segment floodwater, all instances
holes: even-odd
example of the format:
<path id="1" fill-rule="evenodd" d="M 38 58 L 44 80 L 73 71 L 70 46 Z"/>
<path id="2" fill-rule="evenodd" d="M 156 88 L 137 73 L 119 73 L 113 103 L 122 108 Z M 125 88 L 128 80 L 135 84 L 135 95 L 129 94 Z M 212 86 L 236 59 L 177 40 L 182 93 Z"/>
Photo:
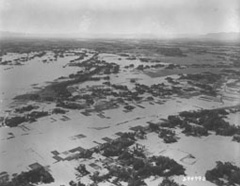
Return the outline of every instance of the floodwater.
<path id="1" fill-rule="evenodd" d="M 1 103 L 0 110 L 3 111 L 10 104 L 12 100 L 15 96 L 29 92 L 34 91 L 34 86 L 39 87 L 46 85 L 49 81 L 53 81 L 58 78 L 62 76 L 67 76 L 72 73 L 75 73 L 81 69 L 74 67 L 69 66 L 63 67 L 71 60 L 76 58 L 78 56 L 68 56 L 63 58 L 60 58 L 56 61 L 52 61 L 48 63 L 43 63 L 41 59 L 37 58 L 26 62 L 22 65 L 9 66 L 9 65 L 0 66 L 0 76 L 1 80 L 0 83 L 0 97 Z"/>
<path id="2" fill-rule="evenodd" d="M 70 111 L 64 115 L 71 119 L 64 121 L 61 115 L 53 115 L 42 118 L 33 123 L 26 123 L 20 126 L 13 128 L 2 127 L 0 131 L 1 142 L 0 145 L 1 153 L 0 171 L 6 171 L 10 174 L 27 170 L 29 165 L 33 163 L 38 162 L 43 165 L 49 165 L 52 175 L 57 181 L 51 185 L 61 185 L 75 179 L 75 172 L 74 168 L 80 163 L 76 161 L 64 161 L 56 162 L 51 151 L 57 150 L 62 156 L 66 152 L 79 146 L 83 148 L 88 149 L 96 146 L 96 141 L 102 143 L 102 138 L 107 136 L 114 139 L 116 137 L 115 132 L 129 132 L 130 127 L 141 125 L 145 126 L 147 121 L 165 118 L 171 114 L 175 114 L 186 110 L 209 109 L 232 105 L 232 101 L 216 102 L 204 101 L 196 97 L 186 99 L 172 96 L 171 99 L 162 104 L 145 102 L 141 103 L 141 107 L 137 107 L 131 112 L 125 113 L 122 108 L 103 111 L 105 118 L 100 118 L 96 113 L 89 116 L 82 115 L 77 111 Z M 151 151 L 159 153 L 161 147 L 167 150 L 162 155 L 169 156 L 177 161 L 187 154 L 191 154 L 197 157 L 197 161 L 194 166 L 186 165 L 188 176 L 204 175 L 205 171 L 215 166 L 215 160 L 238 162 L 236 155 L 239 151 L 239 145 L 236 143 L 232 143 L 231 139 L 220 136 L 211 136 L 200 138 L 187 137 L 181 133 L 181 139 L 175 144 L 170 146 L 159 141 L 157 136 L 150 134 L 147 140 L 138 142 L 146 146 Z M 25 63 L 21 66 L 0 66 L 0 89 L 2 105 L 0 109 L 6 109 L 8 105 L 16 95 L 22 94 L 30 91 L 34 91 L 33 84 L 37 84 L 36 86 L 41 87 L 54 80 L 62 76 L 67 76 L 80 70 L 79 67 L 65 66 L 71 60 L 79 56 L 68 56 L 49 63 L 43 63 L 42 59 L 36 58 Z M 120 74 L 111 74 L 111 83 L 122 84 L 132 87 L 128 79 L 137 78 L 139 83 L 143 83 L 149 85 L 160 83 L 166 83 L 165 78 L 160 76 L 153 78 L 143 73 L 132 70 L 129 71 L 122 68 Z M 121 67 L 134 63 L 135 65 L 144 64 L 138 60 L 128 61 L 121 57 L 123 59 L 118 61 L 119 55 L 101 54 L 98 56 L 108 62 L 119 63 Z M 77 86 L 84 88 L 100 82 L 87 82 Z M 80 134 L 84 134 L 86 138 L 78 139 L 73 137 Z M 172 79 L 179 76 L 171 74 Z M 13 134 L 15 136 L 9 139 L 9 134 Z M 178 153 L 181 149 L 185 153 Z M 11 161 L 11 165 L 5 163 Z M 220 152 L 215 150 L 220 148 Z M 211 183 L 205 182 L 209 185 Z"/>

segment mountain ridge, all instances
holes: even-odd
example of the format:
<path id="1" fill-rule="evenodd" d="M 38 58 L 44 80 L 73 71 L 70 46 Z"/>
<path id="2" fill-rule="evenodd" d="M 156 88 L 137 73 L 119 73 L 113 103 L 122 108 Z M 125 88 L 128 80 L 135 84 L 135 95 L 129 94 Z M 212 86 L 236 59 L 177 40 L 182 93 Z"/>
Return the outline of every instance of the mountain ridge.
<path id="1" fill-rule="evenodd" d="M 106 38 L 112 39 L 116 38 L 117 39 L 192 39 L 211 40 L 215 40 L 228 41 L 226 40 L 233 41 L 240 41 L 240 32 L 221 32 L 202 34 L 184 34 L 168 35 L 164 35 L 164 37 L 153 35 L 155 34 L 82 34 L 76 33 L 60 34 L 56 34 L 50 33 L 52 34 L 46 34 L 24 33 L 18 32 L 0 31 L 0 38 L 64 38 L 69 38 L 76 39 L 80 38 L 91 39 L 102 39 Z"/>

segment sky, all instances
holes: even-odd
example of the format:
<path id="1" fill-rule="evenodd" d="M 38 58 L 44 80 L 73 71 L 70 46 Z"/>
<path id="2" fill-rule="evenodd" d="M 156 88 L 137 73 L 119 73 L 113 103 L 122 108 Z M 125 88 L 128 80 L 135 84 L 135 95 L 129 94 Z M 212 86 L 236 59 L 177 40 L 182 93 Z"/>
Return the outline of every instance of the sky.
<path id="1" fill-rule="evenodd" d="M 104 34 L 135 34 L 139 35 L 144 34 L 151 34 L 159 37 L 164 36 L 180 34 L 202 34 L 218 32 L 240 32 L 240 0 L 0 0 L 0 31 L 4 31 L 39 34 L 85 34 L 89 35 Z"/>

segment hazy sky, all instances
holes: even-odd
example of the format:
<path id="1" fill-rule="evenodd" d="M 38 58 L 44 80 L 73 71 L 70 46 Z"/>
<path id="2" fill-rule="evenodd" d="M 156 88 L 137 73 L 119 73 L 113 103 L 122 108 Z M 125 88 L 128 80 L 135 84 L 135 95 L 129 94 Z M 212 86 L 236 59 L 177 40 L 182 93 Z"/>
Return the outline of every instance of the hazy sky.
<path id="1" fill-rule="evenodd" d="M 59 33 L 100 34 L 152 34 L 160 36 L 168 34 L 202 34 L 212 32 L 240 32 L 240 0 L 0 0 L 0 30 L 5 31 L 32 33 Z"/>

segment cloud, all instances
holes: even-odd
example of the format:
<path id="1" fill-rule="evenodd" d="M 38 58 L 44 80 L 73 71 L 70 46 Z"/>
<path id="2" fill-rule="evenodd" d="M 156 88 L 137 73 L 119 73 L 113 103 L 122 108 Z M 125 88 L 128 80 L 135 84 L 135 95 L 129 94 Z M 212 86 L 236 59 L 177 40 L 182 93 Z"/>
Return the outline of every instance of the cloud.
<path id="1" fill-rule="evenodd" d="M 239 8 L 240 0 L 208 0 L 203 2 L 202 0 L 0 0 L 0 29 L 5 30 L 22 32 L 67 33 L 81 32 L 82 33 L 145 33 L 161 34 L 192 33 L 201 33 L 223 31 L 239 31 Z"/>
<path id="2" fill-rule="evenodd" d="M 89 30 L 91 25 L 92 19 L 90 15 L 90 13 L 85 13 L 87 14 L 84 14 L 80 17 L 78 29 L 80 33 L 87 33 L 91 31 Z"/>

